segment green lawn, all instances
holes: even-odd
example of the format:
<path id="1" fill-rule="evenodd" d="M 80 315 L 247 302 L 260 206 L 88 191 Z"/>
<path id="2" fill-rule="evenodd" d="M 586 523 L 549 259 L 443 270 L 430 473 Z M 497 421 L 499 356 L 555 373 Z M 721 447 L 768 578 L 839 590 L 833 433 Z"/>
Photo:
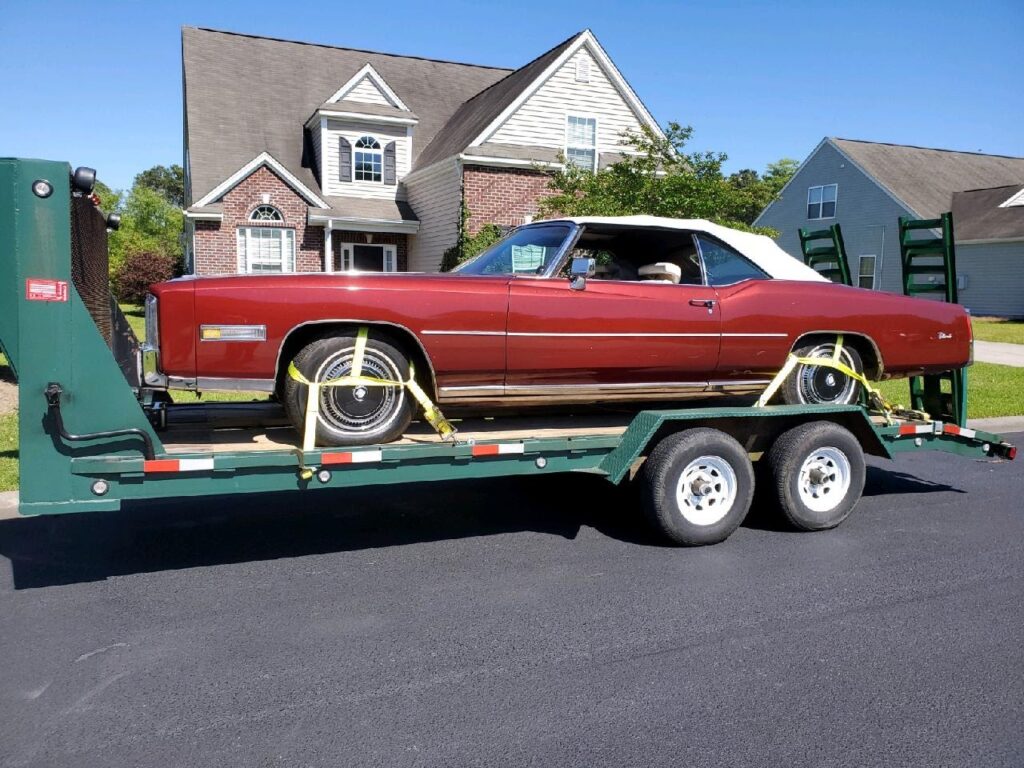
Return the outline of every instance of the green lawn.
<path id="1" fill-rule="evenodd" d="M 18 415 L 17 412 L 0 416 L 0 491 L 16 490 L 18 486 L 18 449 L 17 428 Z"/>
<path id="2" fill-rule="evenodd" d="M 994 317 L 973 317 L 972 322 L 975 340 L 1024 344 L 1024 320 L 1012 320 Z"/>
<path id="3" fill-rule="evenodd" d="M 988 363 L 976 363 L 968 369 L 968 415 L 970 419 L 1004 416 L 1015 416 L 1024 415 L 1024 369 Z M 909 382 L 905 379 L 881 382 L 879 387 L 889 403 L 907 405 L 909 400 Z"/>

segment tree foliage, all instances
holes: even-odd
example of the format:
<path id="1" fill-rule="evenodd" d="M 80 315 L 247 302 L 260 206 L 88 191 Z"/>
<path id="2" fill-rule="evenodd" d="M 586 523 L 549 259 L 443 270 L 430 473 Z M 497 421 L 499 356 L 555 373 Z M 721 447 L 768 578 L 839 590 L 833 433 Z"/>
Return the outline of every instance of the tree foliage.
<path id="1" fill-rule="evenodd" d="M 171 204 L 159 193 L 148 187 L 136 185 L 124 199 L 120 207 L 121 227 L 109 235 L 110 262 L 112 273 L 129 256 L 139 253 L 154 253 L 167 256 L 180 263 L 183 253 L 182 243 L 183 215 L 180 208 Z"/>
<path id="2" fill-rule="evenodd" d="M 170 166 L 157 165 L 140 173 L 135 177 L 133 185 L 135 188 L 142 187 L 150 189 L 158 193 L 173 206 L 180 208 L 184 207 L 184 180 L 183 167 L 175 164 Z"/>
<path id="3" fill-rule="evenodd" d="M 464 201 L 460 213 L 460 221 L 458 238 L 456 244 L 445 251 L 443 255 L 440 269 L 443 273 L 450 271 L 463 262 L 477 255 L 501 239 L 507 232 L 507 228 L 491 223 L 486 224 L 475 234 L 469 234 L 467 224 L 471 213 Z"/>
<path id="4" fill-rule="evenodd" d="M 782 160 L 769 166 L 763 177 L 753 170 L 744 170 L 726 177 L 721 170 L 728 155 L 718 152 L 686 152 L 685 147 L 692 135 L 692 128 L 674 122 L 668 124 L 663 136 L 645 126 L 640 133 L 628 134 L 625 139 L 631 150 L 614 163 L 595 173 L 566 163 L 563 169 L 553 172 L 549 187 L 552 194 L 539 204 L 543 216 L 621 215 L 644 214 L 679 218 L 703 218 L 728 226 L 749 230 L 756 216 L 773 199 L 795 169 L 795 161 Z M 773 230 L 762 229 L 756 230 L 775 235 Z"/>

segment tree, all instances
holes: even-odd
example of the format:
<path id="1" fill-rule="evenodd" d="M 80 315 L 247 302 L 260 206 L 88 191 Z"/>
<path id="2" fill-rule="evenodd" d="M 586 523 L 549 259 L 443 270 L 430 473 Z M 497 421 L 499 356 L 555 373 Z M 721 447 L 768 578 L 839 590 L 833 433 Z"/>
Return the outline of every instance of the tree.
<path id="1" fill-rule="evenodd" d="M 685 152 L 685 146 L 692 136 L 693 128 L 671 122 L 662 136 L 645 126 L 640 133 L 629 133 L 624 139 L 632 151 L 608 167 L 595 173 L 569 164 L 552 174 L 549 188 L 553 194 L 540 203 L 541 213 L 546 216 L 615 215 L 646 214 L 678 218 L 703 218 L 725 225 L 749 230 L 755 217 L 774 196 L 770 192 L 787 167 L 780 160 L 775 171 L 769 166 L 772 177 L 771 186 L 753 170 L 743 170 L 727 178 L 721 172 L 728 155 L 717 152 Z M 756 230 L 769 234 L 776 234 L 773 230 L 763 229 Z"/>
<path id="2" fill-rule="evenodd" d="M 121 209 L 121 227 L 110 234 L 109 244 L 111 271 L 115 271 L 128 256 L 139 253 L 156 253 L 173 258 L 176 264 L 180 264 L 183 253 L 181 238 L 183 230 L 183 215 L 180 207 L 173 205 L 158 192 L 147 186 L 136 184 L 123 202 Z"/>
<path id="3" fill-rule="evenodd" d="M 184 179 L 183 170 L 181 166 L 175 164 L 170 166 L 157 165 L 138 174 L 134 180 L 134 187 L 145 187 L 158 193 L 170 204 L 179 208 L 184 207 Z"/>
<path id="4" fill-rule="evenodd" d="M 101 181 L 97 180 L 94 189 L 94 193 L 99 197 L 101 210 L 107 213 L 120 212 L 122 197 L 121 191 L 112 189 Z"/>

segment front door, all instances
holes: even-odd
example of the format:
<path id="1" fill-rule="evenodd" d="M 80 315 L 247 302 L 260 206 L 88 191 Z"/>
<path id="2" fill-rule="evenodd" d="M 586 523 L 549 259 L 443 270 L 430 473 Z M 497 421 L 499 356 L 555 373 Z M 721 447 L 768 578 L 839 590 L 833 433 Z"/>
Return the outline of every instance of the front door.
<path id="1" fill-rule="evenodd" d="M 509 394 L 580 394 L 593 390 L 596 395 L 625 391 L 654 394 L 660 390 L 704 388 L 717 367 L 721 337 L 721 318 L 716 290 L 710 286 L 647 282 L 590 279 L 583 290 L 571 290 L 568 279 L 517 277 L 510 282 L 508 323 L 506 388 Z"/>
<path id="2" fill-rule="evenodd" d="M 341 243 L 340 248 L 334 259 L 334 271 L 397 272 L 396 245 L 376 245 L 345 243 Z"/>

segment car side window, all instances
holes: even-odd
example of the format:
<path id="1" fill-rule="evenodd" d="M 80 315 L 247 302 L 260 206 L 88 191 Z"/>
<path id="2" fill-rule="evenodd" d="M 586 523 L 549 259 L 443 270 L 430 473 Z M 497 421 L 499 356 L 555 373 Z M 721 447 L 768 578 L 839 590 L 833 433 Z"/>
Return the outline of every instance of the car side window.
<path id="1" fill-rule="evenodd" d="M 708 284 L 713 286 L 733 284 L 748 279 L 766 279 L 770 277 L 762 270 L 737 252 L 726 246 L 699 234 L 697 240 L 703 262 Z"/>

